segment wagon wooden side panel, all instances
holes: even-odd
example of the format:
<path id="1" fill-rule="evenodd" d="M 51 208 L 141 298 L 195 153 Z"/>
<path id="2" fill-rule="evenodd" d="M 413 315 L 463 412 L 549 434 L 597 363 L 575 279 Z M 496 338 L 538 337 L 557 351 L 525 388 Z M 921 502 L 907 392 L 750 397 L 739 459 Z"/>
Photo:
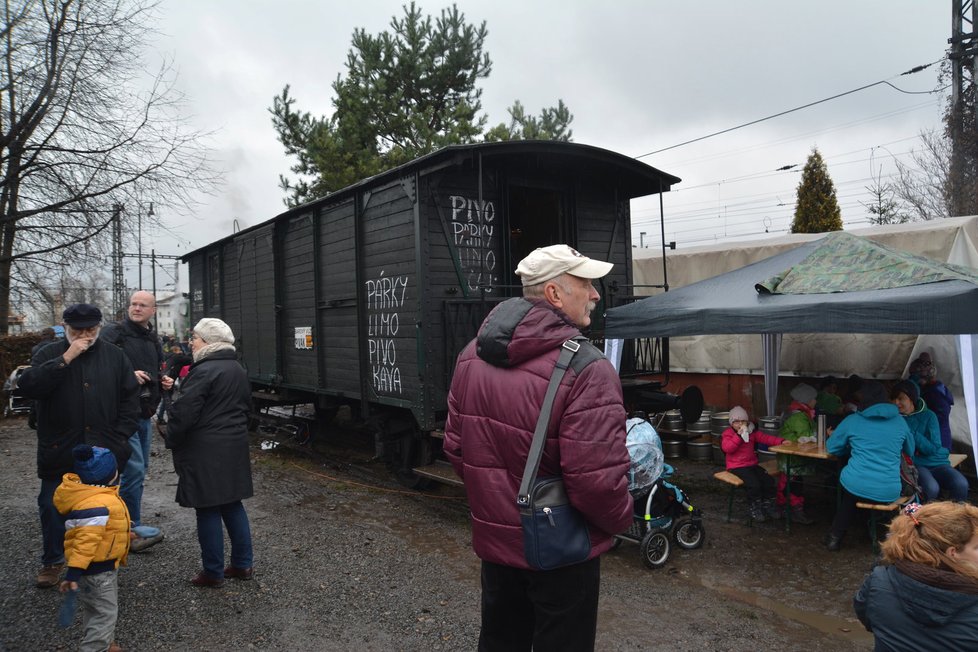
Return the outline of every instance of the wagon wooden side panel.
<path id="1" fill-rule="evenodd" d="M 431 413 L 443 416 L 451 372 L 457 355 L 475 334 L 481 321 L 495 303 L 509 295 L 511 280 L 505 270 L 504 256 L 507 237 L 495 169 L 483 170 L 483 183 L 480 189 L 477 168 L 446 169 L 423 178 L 421 185 L 421 223 L 425 235 L 424 262 L 428 292 L 422 297 L 425 320 L 423 345 L 429 383 L 428 408 Z"/>
<path id="2" fill-rule="evenodd" d="M 241 331 L 238 335 L 242 362 L 252 380 L 271 382 L 279 380 L 276 362 L 277 323 L 275 294 L 276 282 L 276 268 L 274 256 L 274 223 L 235 237 L 237 248 L 235 264 L 238 268 L 241 310 L 252 317 L 242 320 Z"/>
<path id="3" fill-rule="evenodd" d="M 357 305 L 357 268 L 358 262 L 357 247 L 355 201 L 350 197 L 338 203 L 328 204 L 322 208 L 316 226 L 318 236 L 320 297 L 317 306 L 319 330 L 316 334 L 319 350 L 322 386 L 330 395 L 360 399 L 362 390 L 361 385 Z"/>
<path id="4" fill-rule="evenodd" d="M 316 357 L 315 316 L 316 310 L 314 252 L 314 223 L 313 212 L 309 210 L 281 224 L 281 231 L 277 239 L 281 248 L 277 255 L 281 284 L 277 292 L 280 299 L 278 342 L 280 354 L 280 373 L 284 387 L 315 388 L 319 385 Z"/>
<path id="5" fill-rule="evenodd" d="M 230 327 L 239 339 L 243 324 L 240 279 L 239 275 L 240 271 L 238 265 L 234 264 L 237 259 L 237 245 L 232 241 L 224 243 L 220 248 L 221 256 L 221 293 L 222 299 L 219 311 L 216 311 L 214 315 L 224 320 Z"/>
<path id="6" fill-rule="evenodd" d="M 411 407 L 418 402 L 421 390 L 418 349 L 420 321 L 420 297 L 424 289 L 419 284 L 415 245 L 415 189 L 412 176 L 373 189 L 362 196 L 359 222 L 361 231 L 362 273 L 359 295 L 361 304 L 360 345 L 362 376 L 368 397 L 381 404 Z"/>

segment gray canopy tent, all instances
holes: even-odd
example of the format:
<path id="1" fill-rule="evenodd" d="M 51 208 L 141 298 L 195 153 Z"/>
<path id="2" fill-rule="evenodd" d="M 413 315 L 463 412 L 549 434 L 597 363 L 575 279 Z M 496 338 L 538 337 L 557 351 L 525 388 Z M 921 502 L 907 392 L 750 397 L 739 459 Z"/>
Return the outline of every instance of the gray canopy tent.
<path id="1" fill-rule="evenodd" d="M 722 334 L 759 334 L 763 335 L 765 391 L 769 413 L 773 413 L 777 389 L 781 333 L 899 333 L 956 335 L 973 450 L 978 460 L 978 434 L 974 417 L 978 400 L 974 374 L 978 344 L 978 271 L 922 258 L 843 232 L 836 232 L 799 247 L 727 273 L 606 311 L 605 338 L 620 339 Z"/>

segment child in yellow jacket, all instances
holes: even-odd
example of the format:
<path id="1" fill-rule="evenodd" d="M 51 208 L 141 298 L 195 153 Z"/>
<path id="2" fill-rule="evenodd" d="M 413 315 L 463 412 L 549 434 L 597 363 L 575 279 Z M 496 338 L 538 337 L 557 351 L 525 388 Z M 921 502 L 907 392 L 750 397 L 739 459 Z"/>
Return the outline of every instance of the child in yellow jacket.
<path id="1" fill-rule="evenodd" d="M 68 569 L 59 587 L 62 593 L 77 590 L 84 634 L 81 649 L 109 649 L 113 641 L 118 612 L 118 567 L 125 564 L 129 549 L 131 523 L 126 505 L 119 495 L 117 461 L 109 449 L 78 444 L 73 450 L 75 473 L 66 473 L 54 494 L 53 504 L 66 519 L 65 552 Z"/>

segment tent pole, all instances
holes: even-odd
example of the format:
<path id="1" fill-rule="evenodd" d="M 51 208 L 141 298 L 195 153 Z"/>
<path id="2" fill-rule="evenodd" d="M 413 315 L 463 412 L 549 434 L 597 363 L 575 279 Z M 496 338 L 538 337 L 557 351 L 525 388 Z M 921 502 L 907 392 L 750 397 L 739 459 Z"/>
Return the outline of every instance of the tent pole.
<path id="1" fill-rule="evenodd" d="M 783 337 L 781 333 L 761 333 L 762 342 L 766 407 L 768 416 L 776 416 L 776 403 L 778 391 L 780 351 Z"/>
<path id="2" fill-rule="evenodd" d="M 978 388 L 975 381 L 975 369 L 976 363 L 975 356 L 978 352 L 978 335 L 972 334 L 962 334 L 957 336 L 960 361 L 961 381 L 968 417 L 969 430 L 973 449 L 972 453 L 978 469 L 978 425 L 974 416 L 978 407 Z"/>
<path id="3" fill-rule="evenodd" d="M 669 288 L 667 276 L 666 251 L 666 245 L 664 231 L 664 205 L 662 185 L 661 179 L 657 179 L 660 214 L 660 236 L 662 255 L 662 263 L 663 285 L 664 291 L 668 292 Z"/>

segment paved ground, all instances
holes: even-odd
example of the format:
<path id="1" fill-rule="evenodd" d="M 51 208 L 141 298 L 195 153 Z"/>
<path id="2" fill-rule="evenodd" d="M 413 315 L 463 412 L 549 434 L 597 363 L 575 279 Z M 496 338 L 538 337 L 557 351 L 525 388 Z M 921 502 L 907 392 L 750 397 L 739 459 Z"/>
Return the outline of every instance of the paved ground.
<path id="1" fill-rule="evenodd" d="M 196 589 L 186 582 L 200 567 L 192 512 L 174 504 L 175 480 L 168 452 L 156 446 L 144 500 L 146 521 L 164 527 L 167 540 L 141 555 L 134 555 L 120 574 L 121 610 L 116 639 L 128 650 L 231 650 L 254 649 L 329 650 L 473 650 L 478 637 L 478 560 L 471 554 L 466 506 L 460 491 L 446 487 L 422 494 L 401 490 L 371 458 L 372 445 L 335 448 L 333 434 L 315 446 L 327 459 L 264 449 L 257 438 L 254 450 L 256 497 L 246 502 L 254 530 L 257 575 L 253 582 L 230 582 L 221 590 Z M 775 523 L 749 528 L 740 523 L 725 524 L 726 492 L 712 479 L 713 465 L 678 460 L 678 483 L 706 513 L 707 543 L 701 550 L 674 552 L 666 568 L 653 572 L 642 565 L 637 546 L 628 543 L 603 558 L 598 650 L 795 650 L 840 652 L 872 649 L 872 640 L 853 617 L 850 598 L 874 560 L 867 536 L 859 529 L 840 553 L 827 553 L 819 543 L 831 516 L 827 497 L 816 507 L 820 522 L 788 535 Z M 78 624 L 65 631 L 57 628 L 58 593 L 34 588 L 40 537 L 35 508 L 34 434 L 17 418 L 0 421 L 0 541 L 0 584 L 0 650 L 74 650 L 79 636 Z"/>

